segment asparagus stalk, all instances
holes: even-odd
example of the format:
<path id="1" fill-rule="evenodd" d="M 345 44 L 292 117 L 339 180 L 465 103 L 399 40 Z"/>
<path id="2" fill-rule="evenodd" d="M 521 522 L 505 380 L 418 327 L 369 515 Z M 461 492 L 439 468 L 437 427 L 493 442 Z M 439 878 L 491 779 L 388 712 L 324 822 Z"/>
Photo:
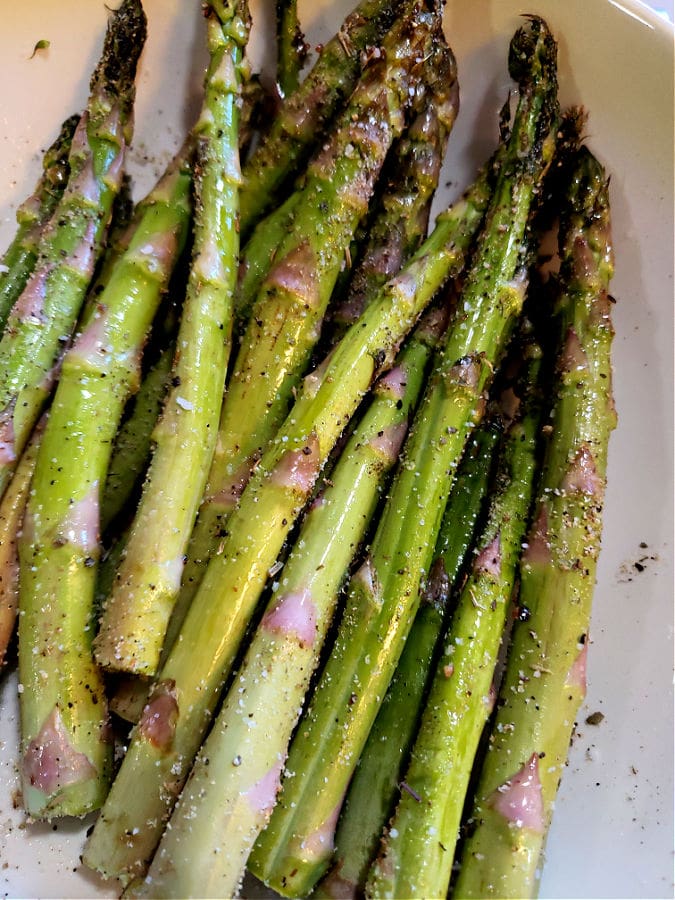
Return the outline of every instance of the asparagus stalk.
<path id="1" fill-rule="evenodd" d="M 586 149 L 580 150 L 561 220 L 560 320 L 562 345 L 558 359 L 559 380 L 555 396 L 552 424 L 534 518 L 521 566 L 520 608 L 529 612 L 528 622 L 516 626 L 489 748 L 482 770 L 470 821 L 476 829 L 464 847 L 456 893 L 460 897 L 535 897 L 543 847 L 578 708 L 585 694 L 589 620 L 600 542 L 608 440 L 617 420 L 612 400 L 610 351 L 613 334 L 607 289 L 613 270 L 607 185 L 602 167 Z"/>
<path id="2" fill-rule="evenodd" d="M 341 105 L 351 94 L 356 84 L 361 66 L 361 56 L 369 45 L 379 40 L 393 21 L 403 0 L 360 0 L 359 4 L 343 23 L 338 32 L 324 47 L 317 61 L 298 90 L 286 99 L 273 124 L 243 168 L 240 222 L 242 241 L 246 240 L 254 226 L 267 210 L 277 205 L 280 193 L 284 186 L 303 166 L 324 130 Z"/>
<path id="3" fill-rule="evenodd" d="M 44 422 L 40 420 L 23 452 L 7 491 L 0 502 L 0 668 L 4 665 L 7 648 L 13 633 L 18 610 L 19 588 L 19 563 L 17 541 L 21 528 L 36 461 L 39 443 L 44 427 Z"/>
<path id="4" fill-rule="evenodd" d="M 340 586 L 364 536 L 388 474 L 397 459 L 439 330 L 436 322 L 418 329 L 391 371 L 375 385 L 373 401 L 340 456 L 328 484 L 310 508 L 278 584 L 212 731 L 199 755 L 143 885 L 132 892 L 137 896 L 235 896 L 253 843 L 269 818 L 291 735 L 330 624 Z"/>
<path id="5" fill-rule="evenodd" d="M 275 890 L 289 894 L 307 893 L 330 864 L 337 815 L 349 782 L 395 668 L 418 605 L 420 585 L 429 569 L 441 518 L 459 456 L 481 408 L 481 398 L 523 303 L 530 241 L 526 226 L 540 179 L 552 157 L 557 119 L 555 44 L 543 20 L 533 17 L 513 38 L 509 57 L 511 73 L 520 85 L 520 98 L 513 126 L 477 250 L 440 361 L 431 380 L 405 448 L 403 459 L 365 563 L 351 579 L 346 608 L 334 647 L 290 751 L 287 769 L 294 775 L 284 781 L 277 805 L 248 862 L 253 872 Z"/>
<path id="6" fill-rule="evenodd" d="M 519 391 L 523 404 L 507 435 L 487 522 L 478 540 L 470 572 L 463 587 L 436 669 L 395 812 L 384 834 L 381 851 L 368 876 L 365 892 L 367 897 L 442 897 L 447 895 L 460 819 L 475 754 L 494 699 L 492 686 L 531 501 L 541 409 L 538 381 L 541 350 L 531 343 L 525 347 L 525 388 Z"/>
<path id="7" fill-rule="evenodd" d="M 186 240 L 190 221 L 190 173 L 181 155 L 155 189 L 126 252 L 119 261 L 99 299 L 97 310 L 64 358 L 59 383 L 40 447 L 19 550 L 21 564 L 20 585 L 19 668 L 24 691 L 21 698 L 23 800 L 32 816 L 49 818 L 60 814 L 81 815 L 102 804 L 111 774 L 111 746 L 107 736 L 105 691 L 102 678 L 92 661 L 92 613 L 99 543 L 99 495 L 106 475 L 112 442 L 127 398 L 137 386 L 142 348 L 161 297 Z"/>
<path id="8" fill-rule="evenodd" d="M 326 309 L 353 233 L 366 212 L 373 187 L 393 139 L 401 133 L 410 94 L 440 26 L 438 13 L 428 14 L 422 2 L 408 0 L 403 17 L 384 40 L 385 57 L 368 68 L 358 84 L 329 146 L 311 164 L 306 183 L 296 208 L 292 231 L 281 243 L 254 307 L 234 366 L 220 422 L 218 441 L 199 517 L 190 542 L 180 604 L 187 609 L 198 588 L 205 569 L 227 526 L 227 520 L 257 459 L 284 419 L 300 376 L 309 363 Z M 454 112 L 457 103 L 447 103 Z"/>
<path id="9" fill-rule="evenodd" d="M 117 433 L 112 451 L 101 502 L 101 533 L 105 534 L 110 526 L 120 515 L 127 505 L 146 467 L 151 453 L 152 433 L 161 411 L 168 387 L 175 348 L 173 343 L 162 351 L 157 360 L 141 381 L 139 389 L 133 400 L 133 408 Z"/>
<path id="10" fill-rule="evenodd" d="M 369 866 L 376 854 L 382 829 L 393 811 L 397 793 L 415 736 L 435 650 L 445 620 L 451 589 L 459 574 L 465 555 L 468 551 L 490 479 L 494 451 L 500 435 L 498 424 L 491 418 L 474 432 L 459 467 L 456 480 L 445 510 L 430 574 L 419 609 L 388 692 L 369 735 L 340 814 L 335 840 L 336 847 L 334 864 L 315 892 L 320 897 L 355 897 L 363 888 Z"/>
<path id="11" fill-rule="evenodd" d="M 125 0 L 109 21 L 101 59 L 92 77 L 90 99 L 73 137 L 69 159 L 70 175 L 67 187 L 42 233 L 36 267 L 11 312 L 0 345 L 0 496 L 4 491 L 51 389 L 54 365 L 60 354 L 64 337 L 72 331 L 101 247 L 115 198 L 120 189 L 124 151 L 131 138 L 136 64 L 145 39 L 145 18 L 139 0 Z"/>
<path id="12" fill-rule="evenodd" d="M 465 197 L 439 217 L 435 230 L 401 274 L 389 282 L 339 344 L 326 364 L 305 379 L 303 389 L 273 444 L 268 448 L 233 514 L 220 554 L 213 558 L 176 641 L 162 669 L 155 691 L 131 740 L 124 761 L 85 850 L 84 863 L 106 874 L 127 880 L 143 873 L 205 733 L 216 703 L 268 574 L 297 515 L 312 491 L 315 478 L 374 378 L 392 364 L 395 350 L 441 285 L 460 270 L 487 203 L 487 177 L 480 177 Z"/>
<path id="13" fill-rule="evenodd" d="M 304 64 L 309 48 L 305 41 L 298 19 L 297 0 L 276 0 L 277 42 L 277 83 L 282 97 L 287 97 L 298 89 L 300 73 Z"/>
<path id="14" fill-rule="evenodd" d="M 204 487 L 214 449 L 230 347 L 233 293 L 239 244 L 238 225 L 238 196 L 240 180 L 238 149 L 238 95 L 243 73 L 244 51 L 250 25 L 246 0 L 213 1 L 208 7 L 207 30 L 210 57 L 202 114 L 194 130 L 197 147 L 198 165 L 194 249 L 183 316 L 177 340 L 178 353 L 172 375 L 172 386 L 153 436 L 155 449 L 139 506 L 111 595 L 105 605 L 94 650 L 99 664 L 112 670 L 152 675 L 156 672 L 168 622 L 179 589 L 185 551 Z"/>
<path id="15" fill-rule="evenodd" d="M 79 116 L 72 116 L 63 122 L 60 132 L 53 144 L 44 153 L 42 174 L 32 195 L 25 200 L 17 210 L 16 216 L 18 227 L 14 238 L 0 261 L 0 335 L 11 309 L 21 293 L 36 264 L 41 230 L 52 214 L 56 205 L 63 193 L 69 175 L 69 164 L 68 157 Z"/>

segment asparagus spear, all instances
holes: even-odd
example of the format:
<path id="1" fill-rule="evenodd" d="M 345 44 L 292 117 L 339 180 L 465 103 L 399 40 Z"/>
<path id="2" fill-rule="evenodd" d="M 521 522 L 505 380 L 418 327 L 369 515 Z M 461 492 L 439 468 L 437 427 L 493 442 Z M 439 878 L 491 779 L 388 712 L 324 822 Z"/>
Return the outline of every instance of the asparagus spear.
<path id="1" fill-rule="evenodd" d="M 432 41 L 437 38 L 440 21 L 438 13 L 427 14 L 424 3 L 408 0 L 403 17 L 384 40 L 384 58 L 368 68 L 352 96 L 330 144 L 310 166 L 307 181 L 296 208 L 292 232 L 282 241 L 255 305 L 233 369 L 219 427 L 218 441 L 199 517 L 191 539 L 181 593 L 181 606 L 187 609 L 201 581 L 205 568 L 227 526 L 227 519 L 257 459 L 282 422 L 291 403 L 293 392 L 318 340 L 321 324 L 353 232 L 367 211 L 370 196 L 392 140 L 402 132 L 407 104 Z M 442 72 L 452 77 L 455 68 L 448 65 Z M 456 99 L 456 89 L 446 88 Z M 456 101 L 447 104 L 454 112 Z"/>
<path id="2" fill-rule="evenodd" d="M 395 350 L 441 285 L 460 270 L 487 203 L 487 177 L 480 177 L 466 196 L 439 217 L 435 230 L 401 274 L 389 282 L 339 344 L 326 364 L 305 379 L 303 390 L 272 445 L 268 448 L 234 512 L 220 553 L 211 561 L 178 638 L 167 659 L 138 728 L 133 733 L 128 751 L 83 855 L 86 864 L 106 874 L 127 880 L 143 873 L 203 737 L 240 642 L 272 566 L 293 523 L 310 494 L 315 477 L 375 376 L 391 365 Z"/>
<path id="3" fill-rule="evenodd" d="M 109 21 L 101 59 L 92 77 L 90 99 L 73 137 L 69 159 L 70 175 L 67 187 L 41 237 L 36 267 L 11 312 L 0 345 L 0 496 L 4 491 L 50 391 L 54 365 L 59 356 L 63 340 L 72 330 L 99 253 L 115 197 L 120 189 L 124 151 L 131 138 L 136 64 L 145 39 L 145 18 L 139 0 L 125 0 Z"/>
<path id="4" fill-rule="evenodd" d="M 607 289 L 613 270 L 607 185 L 602 167 L 587 149 L 581 149 L 569 188 L 566 206 L 561 216 L 560 320 L 562 344 L 558 359 L 559 381 L 555 396 L 552 424 L 534 518 L 521 566 L 520 608 L 529 612 L 528 622 L 516 626 L 489 748 L 482 771 L 470 820 L 476 829 L 464 847 L 456 893 L 460 897 L 535 897 L 543 847 L 578 708 L 584 696 L 590 610 L 600 543 L 608 440 L 617 420 L 612 400 L 610 351 L 613 334 Z"/>
<path id="5" fill-rule="evenodd" d="M 299 89 L 286 99 L 273 124 L 243 168 L 240 227 L 243 242 L 247 239 L 252 229 L 267 210 L 276 205 L 283 186 L 302 168 L 326 126 L 354 88 L 359 74 L 362 54 L 370 44 L 379 40 L 393 21 L 403 0 L 360 0 L 359 4 L 343 23 L 338 32 L 324 47 L 317 61 Z"/>
<path id="6" fill-rule="evenodd" d="M 191 177 L 185 157 L 181 155 L 156 187 L 128 247 L 98 299 L 98 308 L 64 358 L 59 382 L 39 451 L 19 549 L 21 565 L 20 583 L 19 672 L 25 689 L 21 696 L 23 797 L 29 814 L 48 818 L 61 814 L 81 815 L 100 805 L 106 793 L 111 772 L 111 747 L 106 735 L 105 687 L 92 659 L 92 611 L 98 552 L 99 496 L 107 470 L 111 445 L 128 395 L 137 387 L 141 350 L 160 299 L 188 235 Z"/>
<path id="7" fill-rule="evenodd" d="M 194 248 L 187 295 L 177 342 L 178 352 L 172 374 L 172 386 L 153 437 L 155 449 L 140 503 L 110 597 L 105 605 L 95 646 L 97 662 L 108 669 L 151 675 L 156 671 L 168 621 L 179 589 L 185 551 L 213 455 L 230 347 L 233 292 L 239 243 L 237 220 L 240 177 L 237 136 L 238 98 L 250 18 L 245 0 L 214 1 L 208 7 L 207 30 L 210 58 L 202 114 L 194 130 L 198 161 Z"/>
<path id="8" fill-rule="evenodd" d="M 133 409 L 118 431 L 112 451 L 101 502 L 101 533 L 105 534 L 111 524 L 116 520 L 127 505 L 140 478 L 145 470 L 151 453 L 152 433 L 162 408 L 169 382 L 175 347 L 171 344 L 161 352 L 157 360 L 142 380 L 138 391 L 133 400 Z"/>
<path id="9" fill-rule="evenodd" d="M 507 435 L 486 525 L 479 538 L 471 570 L 461 592 L 436 670 L 395 812 L 386 829 L 380 854 L 370 870 L 365 890 L 366 897 L 443 897 L 447 894 L 461 814 L 473 762 L 482 730 L 491 711 L 491 690 L 531 500 L 541 408 L 538 380 L 541 350 L 531 342 L 521 352 L 526 359 L 525 382 L 518 391 L 523 404 Z"/>
<path id="10" fill-rule="evenodd" d="M 396 367 L 375 385 L 374 400 L 339 457 L 327 486 L 310 508 L 294 547 L 212 731 L 200 753 L 143 885 L 133 891 L 136 896 L 235 896 L 253 842 L 269 818 L 290 738 L 331 620 L 338 591 L 371 519 L 386 477 L 396 461 L 423 380 L 434 342 L 439 342 L 438 322 L 419 328 L 400 355 Z"/>
<path id="11" fill-rule="evenodd" d="M 79 116 L 72 116 L 63 122 L 60 132 L 53 144 L 46 150 L 43 160 L 43 171 L 33 194 L 22 203 L 16 214 L 18 228 L 14 238 L 0 261 L 0 335 L 13 305 L 21 293 L 36 264 L 41 229 L 49 219 L 63 193 L 69 174 L 68 156 Z"/>
<path id="12" fill-rule="evenodd" d="M 391 678 L 417 608 L 420 584 L 429 569 L 443 509 L 466 438 L 480 412 L 481 398 L 524 300 L 529 239 L 527 223 L 539 182 L 552 156 L 557 118 L 555 44 L 543 20 L 533 17 L 512 39 L 509 58 L 511 74 L 520 86 L 520 98 L 513 126 L 477 250 L 440 361 L 427 390 L 366 561 L 351 580 L 345 612 L 334 647 L 289 754 L 288 770 L 295 774 L 284 781 L 277 805 L 248 862 L 255 874 L 280 893 L 307 893 L 330 864 L 336 818 L 350 779 Z"/>
<path id="13" fill-rule="evenodd" d="M 0 668 L 4 665 L 7 648 L 13 634 L 18 608 L 19 586 L 19 566 L 17 538 L 21 530 L 24 514 L 36 461 L 39 443 L 44 427 L 44 421 L 40 420 L 23 452 L 9 486 L 0 503 Z"/>
<path id="14" fill-rule="evenodd" d="M 470 545 L 474 530 L 489 483 L 493 454 L 500 435 L 500 427 L 491 417 L 473 434 L 458 470 L 457 478 L 444 513 L 429 579 L 416 617 L 388 692 L 369 735 L 340 814 L 335 840 L 336 848 L 334 864 L 315 892 L 320 897 L 352 897 L 362 891 L 369 865 L 376 855 L 381 832 L 394 808 L 397 788 L 404 775 L 405 767 L 415 736 L 435 650 L 446 615 L 450 594 Z"/>
<path id="15" fill-rule="evenodd" d="M 309 48 L 305 41 L 298 19 L 297 6 L 297 0 L 276 0 L 277 40 L 277 83 L 282 97 L 287 97 L 298 89 L 300 73 L 304 64 Z"/>

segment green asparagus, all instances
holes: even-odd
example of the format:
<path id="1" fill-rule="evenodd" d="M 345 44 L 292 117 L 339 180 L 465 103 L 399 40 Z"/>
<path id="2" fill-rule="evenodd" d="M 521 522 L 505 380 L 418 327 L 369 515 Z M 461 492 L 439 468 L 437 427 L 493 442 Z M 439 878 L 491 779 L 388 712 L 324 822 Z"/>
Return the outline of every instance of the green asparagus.
<path id="1" fill-rule="evenodd" d="M 501 430 L 494 418 L 488 418 L 473 434 L 458 470 L 457 478 L 444 513 L 430 574 L 419 609 L 388 692 L 369 735 L 340 814 L 335 840 L 336 848 L 334 864 L 315 892 L 318 897 L 354 896 L 363 889 L 368 868 L 376 854 L 382 830 L 394 809 L 397 788 L 404 775 L 404 770 L 415 735 L 435 649 L 447 615 L 451 589 L 457 578 L 464 558 L 468 550 L 489 484 L 493 455 Z"/>
<path id="2" fill-rule="evenodd" d="M 19 566 L 17 537 L 21 529 L 41 436 L 44 429 L 44 421 L 40 420 L 23 452 L 9 486 L 0 503 L 0 668 L 4 665 L 6 652 L 13 633 L 18 609 L 19 585 Z"/>
<path id="3" fill-rule="evenodd" d="M 542 852 L 579 705 L 585 694 L 589 619 L 601 533 L 608 440 L 617 420 L 612 400 L 610 351 L 613 334 L 607 289 L 613 270 L 607 185 L 602 167 L 588 151 L 582 148 L 570 183 L 566 205 L 561 214 L 560 330 L 562 344 L 558 360 L 559 381 L 555 396 L 552 424 L 534 519 L 521 565 L 520 609 L 527 611 L 527 621 L 516 626 L 495 721 L 470 820 L 476 829 L 464 847 L 456 890 L 457 897 L 535 897 Z"/>
<path id="4" fill-rule="evenodd" d="M 127 880 L 143 873 L 200 745 L 249 620 L 289 530 L 311 492 L 315 478 L 374 378 L 392 365 L 396 349 L 441 285 L 460 270 L 488 201 L 487 176 L 480 177 L 465 196 L 438 218 L 435 230 L 401 274 L 389 282 L 339 344 L 325 365 L 305 379 L 303 389 L 286 421 L 243 492 L 238 509 L 234 512 L 220 553 L 212 559 L 177 640 L 168 657 L 138 728 L 134 731 L 125 758 L 85 850 L 85 863 L 107 875 Z"/>
<path id="5" fill-rule="evenodd" d="M 241 241 L 246 241 L 251 231 L 266 211 L 277 205 L 283 186 L 301 170 L 315 147 L 326 126 L 353 91 L 361 68 L 361 56 L 370 44 L 379 41 L 394 19 L 404 0 L 360 0 L 358 6 L 344 21 L 335 37 L 325 45 L 317 61 L 300 87 L 285 100 L 271 127 L 243 168 L 243 183 L 241 193 Z"/>
<path id="6" fill-rule="evenodd" d="M 366 213 L 375 182 L 393 139 L 402 132 L 411 92 L 440 26 L 440 17 L 426 12 L 425 3 L 409 0 L 399 24 L 391 30 L 384 42 L 385 58 L 367 69 L 353 94 L 331 142 L 311 164 L 304 189 L 296 207 L 293 228 L 280 245 L 256 301 L 234 365 L 221 418 L 218 441 L 198 519 L 189 546 L 180 599 L 180 606 L 187 609 L 197 590 L 206 567 L 227 528 L 227 520 L 259 456 L 284 419 L 301 375 L 308 366 L 346 249 L 357 226 Z M 448 109 L 456 109 L 456 91 L 452 91 L 454 64 L 441 70 L 450 77 Z M 445 109 L 446 121 L 451 124 L 454 117 Z"/>
<path id="7" fill-rule="evenodd" d="M 277 83 L 282 97 L 287 97 L 297 90 L 299 85 L 299 77 L 309 49 L 299 24 L 297 9 L 297 0 L 276 0 L 277 36 Z"/>
<path id="8" fill-rule="evenodd" d="M 153 676 L 157 669 L 168 621 L 179 591 L 184 556 L 213 455 L 231 341 L 232 301 L 239 244 L 238 223 L 238 198 L 240 179 L 238 148 L 238 94 L 243 75 L 244 53 L 250 24 L 246 0 L 215 0 L 208 6 L 207 29 L 210 58 L 201 117 L 194 130 L 197 149 L 196 203 L 193 259 L 179 334 L 171 389 L 153 436 L 155 448 L 141 500 L 111 593 L 105 605 L 95 646 L 96 659 L 104 668 Z"/>
<path id="9" fill-rule="evenodd" d="M 71 116 L 62 124 L 60 132 L 54 143 L 45 152 L 43 160 L 43 171 L 33 194 L 22 203 L 16 214 L 18 228 L 14 238 L 0 261 L 0 335 L 11 309 L 21 293 L 36 264 L 41 230 L 50 217 L 63 193 L 69 174 L 68 156 L 79 116 Z"/>
<path id="10" fill-rule="evenodd" d="M 20 577 L 19 672 L 25 689 L 21 696 L 23 800 L 32 816 L 81 815 L 102 804 L 111 774 L 112 748 L 107 735 L 106 702 L 103 680 L 92 661 L 93 604 L 99 546 L 100 494 L 106 476 L 111 446 L 126 400 L 138 386 L 142 348 L 163 292 L 189 232 L 191 176 L 186 158 L 181 155 L 153 191 L 125 253 L 119 259 L 98 301 L 96 310 L 65 355 L 57 388 L 39 451 L 19 547 Z"/>
<path id="11" fill-rule="evenodd" d="M 492 687 L 532 496 L 541 413 L 541 396 L 538 380 L 541 358 L 540 348 L 531 341 L 518 350 L 527 360 L 523 383 L 515 388 L 522 404 L 506 438 L 496 484 L 492 491 L 488 519 L 477 542 L 477 549 L 444 642 L 409 763 L 404 776 L 396 810 L 386 828 L 380 852 L 369 873 L 365 891 L 366 897 L 446 897 L 462 811 L 475 753 L 494 700 Z"/>
<path id="12" fill-rule="evenodd" d="M 443 509 L 466 438 L 481 413 L 481 398 L 524 301 L 530 241 L 527 225 L 540 180 L 553 155 L 558 118 L 555 43 L 543 20 L 533 17 L 513 37 L 509 57 L 510 72 L 520 89 L 520 100 L 483 230 L 440 361 L 432 377 L 404 451 L 404 456 L 366 560 L 351 580 L 346 607 L 334 648 L 290 751 L 287 769 L 294 775 L 285 779 L 276 807 L 248 862 L 254 873 L 274 889 L 285 894 L 307 893 L 330 864 L 337 815 L 350 779 L 391 678 L 418 606 L 420 585 L 429 570 Z"/>
<path id="13" fill-rule="evenodd" d="M 131 139 L 136 64 L 144 43 L 146 22 L 139 0 L 125 0 L 109 21 L 101 59 L 92 77 L 90 99 L 73 137 L 69 159 L 70 174 L 67 186 L 41 236 L 36 267 L 11 311 L 0 345 L 0 496 L 4 492 L 19 457 L 50 393 L 64 339 L 72 331 L 101 247 L 115 197 L 120 189 L 125 148 Z"/>

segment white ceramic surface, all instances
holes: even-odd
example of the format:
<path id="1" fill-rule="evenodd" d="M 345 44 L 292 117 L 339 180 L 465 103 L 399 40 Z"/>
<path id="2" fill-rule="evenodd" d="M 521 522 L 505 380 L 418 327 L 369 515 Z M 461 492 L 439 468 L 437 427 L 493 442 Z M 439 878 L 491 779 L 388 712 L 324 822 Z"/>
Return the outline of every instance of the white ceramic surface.
<path id="1" fill-rule="evenodd" d="M 620 423 L 611 442 L 604 539 L 593 618 L 588 697 L 582 709 L 549 840 L 541 890 L 543 897 L 672 897 L 673 797 L 672 785 L 673 461 L 673 29 L 638 0 L 471 0 L 453 0 L 446 9 L 447 33 L 458 57 L 463 107 L 451 144 L 437 209 L 458 192 L 494 145 L 497 113 L 509 89 L 505 52 L 521 12 L 539 12 L 548 19 L 560 43 L 560 84 L 563 103 L 583 103 L 589 111 L 588 140 L 610 171 L 617 267 L 612 292 L 616 298 L 615 391 Z M 89 73 L 98 55 L 106 15 L 104 3 L 87 0 L 0 0 L 0 249 L 11 239 L 15 206 L 31 191 L 39 169 L 40 152 L 53 138 L 62 119 L 84 104 Z M 139 75 L 136 136 L 130 162 L 138 195 L 148 188 L 182 138 L 198 99 L 205 50 L 198 0 L 144 0 L 151 28 Z M 13 897 L 114 897 L 114 885 L 104 885 L 78 867 L 84 824 L 24 825 L 21 812 L 13 809 L 17 731 L 14 676 L 0 677 L 0 894 Z M 305 0 L 300 9 L 313 45 L 332 34 L 352 0 Z M 261 61 L 269 42 L 262 26 L 273 6 L 268 0 L 251 0 L 256 22 L 254 58 Z M 599 710 L 606 716 L 599 726 L 585 725 L 585 716 Z M 39 39 L 49 39 L 50 47 L 29 58 Z"/>

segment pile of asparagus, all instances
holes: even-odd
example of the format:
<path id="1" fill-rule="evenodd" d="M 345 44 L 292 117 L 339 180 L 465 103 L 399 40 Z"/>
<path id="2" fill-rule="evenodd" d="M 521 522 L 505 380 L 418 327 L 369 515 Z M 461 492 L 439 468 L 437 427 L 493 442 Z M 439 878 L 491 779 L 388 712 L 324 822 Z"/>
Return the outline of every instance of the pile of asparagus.
<path id="1" fill-rule="evenodd" d="M 18 231 L 0 270 L 0 654 L 4 658 L 17 616 L 22 739 L 19 762 L 26 813 L 39 820 L 102 809 L 83 852 L 86 865 L 121 882 L 127 897 L 231 897 L 239 891 L 245 868 L 286 896 L 442 897 L 515 897 L 535 894 L 543 847 L 578 705 L 584 696 L 590 610 L 600 538 L 608 438 L 615 421 L 611 392 L 609 283 L 612 267 L 607 184 L 601 165 L 580 142 L 582 114 L 558 109 L 555 41 L 543 19 L 528 16 L 511 41 L 508 66 L 519 93 L 501 115 L 499 144 L 463 197 L 439 215 L 428 236 L 429 210 L 459 103 L 456 63 L 444 37 L 438 0 L 362 0 L 302 78 L 306 49 L 294 2 L 277 1 L 278 85 L 275 113 L 245 57 L 250 23 L 246 0 L 210 0 L 203 6 L 209 55 L 201 114 L 180 151 L 149 196 L 133 207 L 124 175 L 124 153 L 132 138 L 134 78 L 146 31 L 140 0 L 124 0 L 111 18 L 85 113 L 69 120 L 45 158 L 41 183 L 18 212 Z M 543 279 L 539 243 L 555 223 L 560 269 Z M 113 779 L 115 740 L 124 759 Z"/>

